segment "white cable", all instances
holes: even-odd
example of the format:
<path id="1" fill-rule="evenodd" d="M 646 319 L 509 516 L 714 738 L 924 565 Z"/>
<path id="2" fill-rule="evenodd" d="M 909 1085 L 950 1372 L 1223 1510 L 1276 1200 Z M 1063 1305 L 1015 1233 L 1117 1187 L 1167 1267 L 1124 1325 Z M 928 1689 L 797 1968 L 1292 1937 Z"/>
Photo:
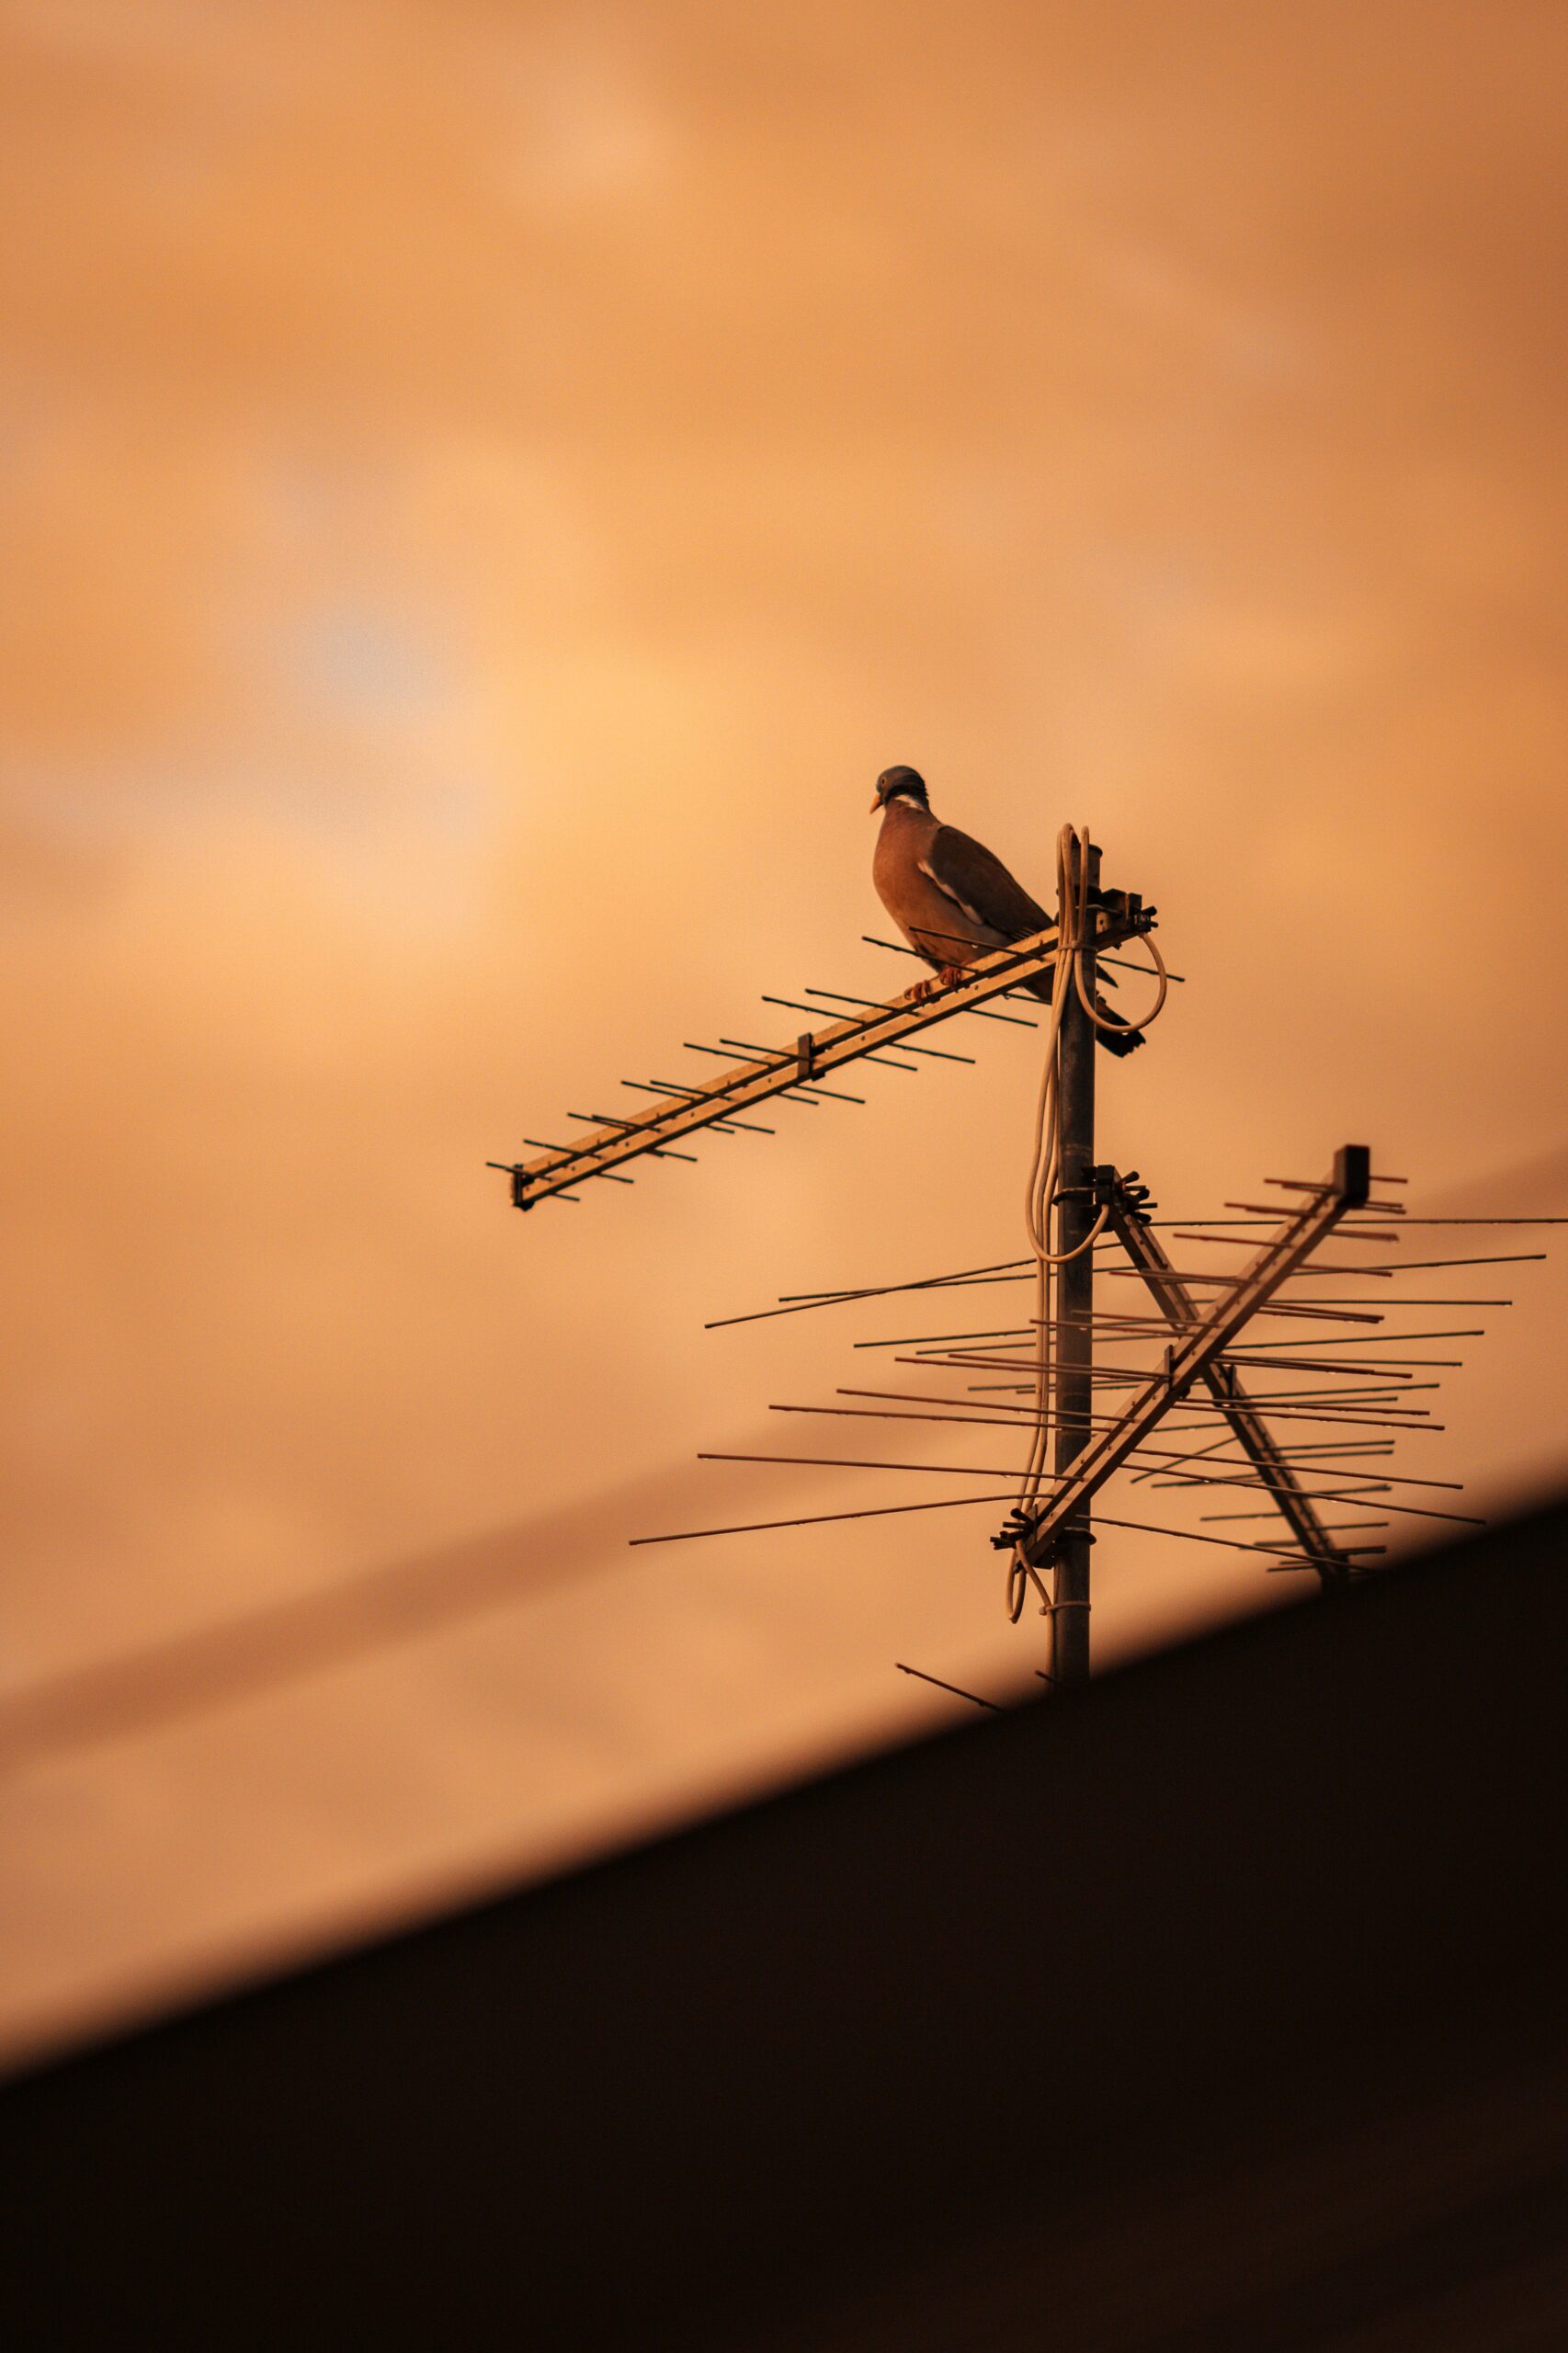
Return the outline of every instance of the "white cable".
<path id="1" fill-rule="evenodd" d="M 1097 1030 L 1107 1031 L 1121 1028 L 1146 1029 L 1163 1010 L 1168 994 L 1169 979 L 1157 945 L 1150 934 L 1138 935 L 1153 955 L 1159 983 L 1154 1004 L 1147 1013 L 1132 1021 L 1124 1017 L 1114 1020 L 1104 1017 L 1085 993 L 1082 972 L 1082 958 L 1075 960 L 1074 973 L 1077 994 L 1080 1004 Z"/>

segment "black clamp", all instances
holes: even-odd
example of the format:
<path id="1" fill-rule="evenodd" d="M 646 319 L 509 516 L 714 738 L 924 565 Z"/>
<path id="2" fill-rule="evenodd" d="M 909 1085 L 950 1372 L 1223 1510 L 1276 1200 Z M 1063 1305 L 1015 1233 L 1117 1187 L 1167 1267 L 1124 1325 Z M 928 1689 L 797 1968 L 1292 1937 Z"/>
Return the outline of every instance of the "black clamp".
<path id="1" fill-rule="evenodd" d="M 990 1540 L 992 1549 L 1009 1551 L 1031 1539 L 1040 1524 L 1044 1514 L 1028 1514 L 1015 1507 L 1001 1531 Z M 1090 1545 L 1097 1541 L 1091 1529 L 1081 1523 L 1078 1515 L 1072 1515 L 1057 1531 L 1059 1540 L 1074 1539 Z"/>
<path id="2" fill-rule="evenodd" d="M 1145 933 L 1154 926 L 1158 910 L 1153 905 L 1144 906 L 1141 894 L 1121 890 L 1095 887 L 1088 893 L 1090 903 L 1108 915 L 1118 926 L 1131 933 Z"/>
<path id="3" fill-rule="evenodd" d="M 1148 1186 L 1140 1182 L 1138 1171 L 1119 1172 L 1113 1164 L 1093 1165 L 1088 1172 L 1089 1197 L 1096 1208 L 1119 1208 L 1136 1223 L 1147 1223 L 1151 1212 L 1158 1207 Z"/>

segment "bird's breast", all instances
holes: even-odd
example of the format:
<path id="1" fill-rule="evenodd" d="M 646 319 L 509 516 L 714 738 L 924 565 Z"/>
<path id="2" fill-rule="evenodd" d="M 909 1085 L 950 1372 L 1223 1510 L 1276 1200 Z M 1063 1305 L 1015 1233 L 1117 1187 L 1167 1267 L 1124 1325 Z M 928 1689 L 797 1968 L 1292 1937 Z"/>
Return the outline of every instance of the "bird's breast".
<path id="1" fill-rule="evenodd" d="M 935 964 L 968 962 L 977 950 L 996 941 L 933 881 L 920 863 L 939 828 L 938 821 L 925 813 L 893 808 L 885 814 L 873 858 L 873 881 L 883 907 L 914 947 Z"/>

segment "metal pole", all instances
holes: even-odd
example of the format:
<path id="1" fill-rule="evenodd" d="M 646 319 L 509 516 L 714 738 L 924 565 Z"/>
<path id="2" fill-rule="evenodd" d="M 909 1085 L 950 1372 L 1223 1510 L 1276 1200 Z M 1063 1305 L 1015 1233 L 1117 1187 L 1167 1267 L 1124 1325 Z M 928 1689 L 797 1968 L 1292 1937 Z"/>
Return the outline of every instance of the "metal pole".
<path id="1" fill-rule="evenodd" d="M 1096 1032 L 1069 974 L 1057 1045 L 1062 1153 L 1055 1247 L 1068 1252 L 1085 1240 L 1096 1216 L 1089 1174 L 1095 1161 Z M 1093 1259 L 1087 1249 L 1057 1270 L 1056 1407 L 1059 1416 L 1053 1463 L 1060 1477 L 1088 1440 L 1092 1396 Z M 1054 1563 L 1051 1659 L 1053 1684 L 1060 1690 L 1087 1682 L 1090 1658 L 1090 1551 L 1093 1541 L 1086 1508 L 1059 1541 Z M 1099 884 L 1099 850 L 1090 847 L 1087 881 L 1092 893 Z M 1094 996 L 1095 961 L 1091 951 L 1083 963 L 1085 991 Z"/>

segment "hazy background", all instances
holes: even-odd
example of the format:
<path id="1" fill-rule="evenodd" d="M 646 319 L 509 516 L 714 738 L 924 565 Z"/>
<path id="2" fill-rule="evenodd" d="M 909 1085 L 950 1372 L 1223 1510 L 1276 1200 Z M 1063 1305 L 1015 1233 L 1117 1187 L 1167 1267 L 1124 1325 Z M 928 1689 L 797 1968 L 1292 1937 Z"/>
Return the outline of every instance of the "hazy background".
<path id="1" fill-rule="evenodd" d="M 972 1024 L 979 1068 L 867 1074 L 869 1108 L 779 1109 L 777 1139 L 722 1138 L 586 1203 L 517 1218 L 483 1162 L 621 1100 L 617 1082 L 687 1072 L 682 1039 L 793 1033 L 759 991 L 892 991 L 908 970 L 872 950 L 870 782 L 892 760 L 919 765 L 937 803 L 1046 890 L 1058 824 L 1092 823 L 1111 880 L 1155 899 L 1181 988 L 1144 1054 L 1102 1070 L 1103 1149 L 1195 1212 L 1366 1137 L 1427 1210 L 1568 1210 L 1562 948 L 1564 13 L 1554 5 L 821 6 L 498 6 L 474 0 L 6 0 L 1 9 L 0 702 L 8 1209 L 4 1678 L 0 1796 L 8 1890 L 0 2034 L 11 2052 L 465 1889 L 488 1885 L 952 1711 L 894 1659 L 1002 1694 L 1040 1660 L 1040 1620 L 1008 1628 L 984 1510 L 629 1553 L 630 1534 L 924 1495 L 920 1480 L 696 1466 L 697 1448 L 798 1438 L 767 1406 L 856 1378 L 850 1339 L 1008 1319 L 822 1315 L 704 1335 L 702 1322 L 800 1290 L 1014 1256 L 1039 1051 L 1029 1032 Z M 1514 1297 L 1453 1393 L 1438 1472 L 1499 1501 L 1557 1474 L 1568 1289 L 1559 1266 L 1485 1270 L 1474 1295 Z M 1104 1659 L 1279 1591 L 1239 1557 L 1131 1535 L 1097 1548 L 1096 1638 Z M 283 1605 L 258 1631 L 102 1685 L 58 1678 Z"/>

